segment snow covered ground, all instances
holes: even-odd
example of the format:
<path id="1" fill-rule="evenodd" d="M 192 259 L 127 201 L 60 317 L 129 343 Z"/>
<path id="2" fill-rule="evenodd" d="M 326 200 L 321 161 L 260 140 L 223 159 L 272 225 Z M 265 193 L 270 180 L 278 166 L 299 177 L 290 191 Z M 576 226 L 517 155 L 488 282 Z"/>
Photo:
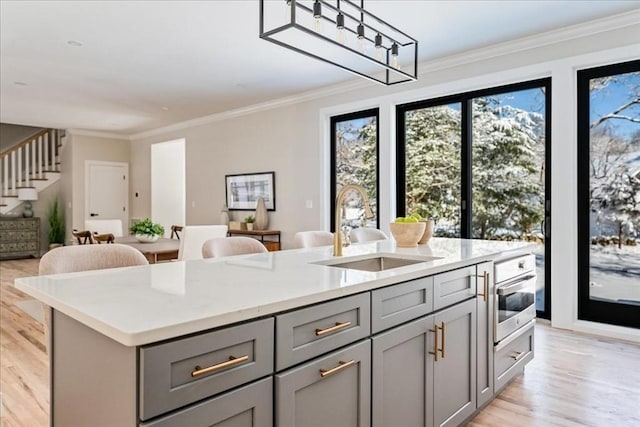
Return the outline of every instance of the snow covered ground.
<path id="1" fill-rule="evenodd" d="M 640 246 L 624 246 L 620 249 L 613 245 L 604 247 L 592 244 L 590 254 L 591 261 L 590 276 L 590 296 L 595 298 L 616 301 L 623 303 L 629 303 L 640 304 Z"/>

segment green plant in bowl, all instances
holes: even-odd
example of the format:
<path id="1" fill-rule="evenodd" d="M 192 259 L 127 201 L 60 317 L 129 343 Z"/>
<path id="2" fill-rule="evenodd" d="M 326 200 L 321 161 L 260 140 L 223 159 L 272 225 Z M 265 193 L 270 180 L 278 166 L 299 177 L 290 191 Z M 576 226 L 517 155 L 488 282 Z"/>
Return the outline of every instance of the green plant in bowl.
<path id="1" fill-rule="evenodd" d="M 162 225 L 157 223 L 153 223 L 150 218 L 146 218 L 143 220 L 134 222 L 130 228 L 130 234 L 135 235 L 138 240 L 142 242 L 155 241 L 160 236 L 164 235 L 165 230 Z"/>

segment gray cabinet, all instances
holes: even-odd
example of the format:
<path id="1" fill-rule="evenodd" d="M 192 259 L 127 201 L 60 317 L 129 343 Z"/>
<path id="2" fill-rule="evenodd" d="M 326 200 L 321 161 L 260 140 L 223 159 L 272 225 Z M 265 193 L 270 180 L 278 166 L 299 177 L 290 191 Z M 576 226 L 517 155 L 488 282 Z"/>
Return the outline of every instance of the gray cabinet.
<path id="1" fill-rule="evenodd" d="M 494 289 L 493 266 L 493 262 L 487 262 L 477 266 L 477 296 L 476 300 L 477 304 L 477 406 L 480 407 L 492 399 L 494 391 L 494 359 L 493 344 L 494 340 L 493 317 L 493 313 L 495 301 Z"/>
<path id="2" fill-rule="evenodd" d="M 433 316 L 427 316 L 373 337 L 372 344 L 372 427 L 421 427 L 433 425 L 433 360 L 429 352 L 433 347 Z"/>
<path id="3" fill-rule="evenodd" d="M 517 334 L 513 334 L 500 342 L 495 348 L 494 362 L 495 366 L 495 387 L 496 391 L 502 389 L 510 380 L 523 371 L 526 364 L 534 358 L 534 329 L 535 319 L 526 324 Z"/>
<path id="4" fill-rule="evenodd" d="M 476 266 L 470 266 L 443 273 L 433 276 L 434 282 L 433 288 L 434 310 L 438 310 L 472 297 L 476 294 Z"/>
<path id="5" fill-rule="evenodd" d="M 434 385 L 434 425 L 439 427 L 444 426 L 458 426 L 476 410 L 476 299 L 470 299 L 446 309 L 434 315 L 434 345 L 433 349 L 434 371 L 433 375 Z"/>
<path id="6" fill-rule="evenodd" d="M 272 379 L 268 378 L 249 385 L 174 413 L 151 422 L 140 424 L 141 427 L 182 427 L 186 426 L 193 427 L 272 427 L 273 421 Z"/>
<path id="7" fill-rule="evenodd" d="M 371 348 L 369 339 L 278 374 L 275 378 L 276 412 L 276 425 L 280 427 L 320 427 L 333 426 L 368 427 L 370 423 Z"/>

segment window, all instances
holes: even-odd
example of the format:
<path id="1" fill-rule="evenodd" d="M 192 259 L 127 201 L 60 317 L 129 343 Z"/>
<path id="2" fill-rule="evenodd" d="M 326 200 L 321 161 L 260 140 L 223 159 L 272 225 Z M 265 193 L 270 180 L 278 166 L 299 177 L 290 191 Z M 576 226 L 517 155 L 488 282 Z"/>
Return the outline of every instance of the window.
<path id="1" fill-rule="evenodd" d="M 579 319 L 640 328 L 640 60 L 626 63 L 578 71 L 578 266 L 579 290 L 578 315 Z"/>
<path id="2" fill-rule="evenodd" d="M 545 259 L 545 249 L 549 250 L 550 210 L 549 160 L 550 98 L 550 78 L 402 105 L 397 108 L 397 196 L 398 216 L 403 216 L 416 211 L 425 217 L 435 220 L 434 236 L 506 240 L 522 240 L 537 243 L 536 256 L 538 271 L 536 306 L 539 317 L 550 316 L 549 268 Z"/>
<path id="3" fill-rule="evenodd" d="M 378 152 L 378 125 L 379 113 L 377 109 L 363 111 L 331 117 L 331 219 L 335 208 L 335 198 L 340 188 L 347 184 L 356 184 L 362 186 L 367 193 L 374 217 L 364 221 L 364 205 L 359 193 L 355 192 L 348 194 L 343 208 L 342 225 L 357 228 L 363 226 L 379 228 L 378 213 L 378 173 L 379 169 Z M 331 231 L 335 231 L 333 221 L 331 221 Z"/>

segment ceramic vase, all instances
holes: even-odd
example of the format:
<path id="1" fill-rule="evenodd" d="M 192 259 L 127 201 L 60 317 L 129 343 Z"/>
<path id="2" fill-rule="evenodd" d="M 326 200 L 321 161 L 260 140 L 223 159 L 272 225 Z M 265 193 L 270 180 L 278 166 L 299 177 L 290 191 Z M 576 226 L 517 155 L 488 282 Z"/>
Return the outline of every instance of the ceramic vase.
<path id="1" fill-rule="evenodd" d="M 426 225 L 425 230 L 418 244 L 427 244 L 431 237 L 432 237 L 434 229 L 434 220 L 423 220 L 423 221 Z"/>
<path id="2" fill-rule="evenodd" d="M 261 196 L 257 202 L 256 209 L 254 217 L 255 217 L 254 228 L 256 230 L 266 230 L 268 226 L 268 215 L 266 205 L 264 200 Z"/>

